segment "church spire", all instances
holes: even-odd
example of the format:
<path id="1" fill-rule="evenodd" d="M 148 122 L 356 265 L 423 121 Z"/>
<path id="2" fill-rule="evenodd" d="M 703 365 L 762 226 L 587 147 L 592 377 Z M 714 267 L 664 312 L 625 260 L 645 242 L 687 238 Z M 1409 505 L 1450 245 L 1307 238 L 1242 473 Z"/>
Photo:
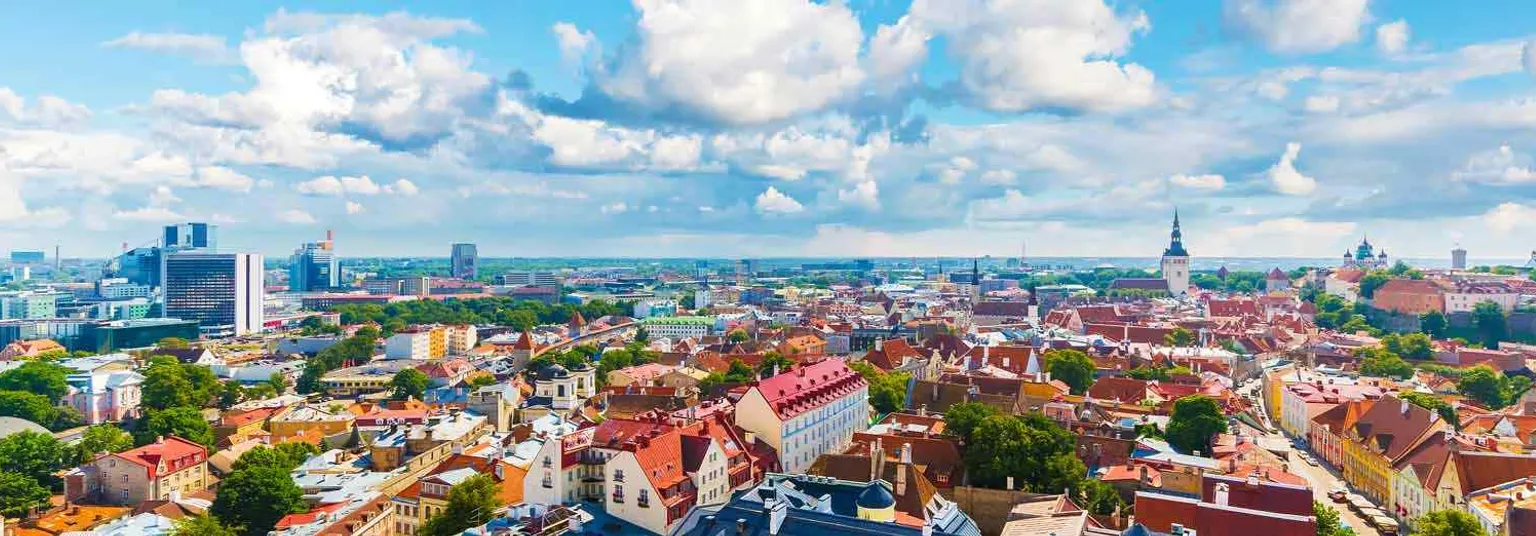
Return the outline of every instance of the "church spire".
<path id="1" fill-rule="evenodd" d="M 1169 247 L 1164 252 L 1164 257 L 1187 257 L 1189 256 L 1182 243 L 1182 235 L 1177 207 L 1175 208 L 1171 234 L 1171 239 Z"/>

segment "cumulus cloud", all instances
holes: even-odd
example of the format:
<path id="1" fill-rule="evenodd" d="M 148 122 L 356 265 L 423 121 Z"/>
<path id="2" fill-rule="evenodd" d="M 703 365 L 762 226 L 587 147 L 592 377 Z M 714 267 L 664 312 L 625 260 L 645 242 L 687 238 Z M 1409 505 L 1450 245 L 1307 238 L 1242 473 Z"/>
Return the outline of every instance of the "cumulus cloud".
<path id="1" fill-rule="evenodd" d="M 1410 27 L 1405 20 L 1400 19 L 1395 21 L 1378 26 L 1376 30 L 1376 44 L 1378 51 L 1390 55 L 1401 54 L 1407 50 L 1410 37 Z"/>
<path id="2" fill-rule="evenodd" d="M 1484 214 L 1482 219 L 1489 228 L 1502 233 L 1531 226 L 1532 222 L 1536 220 L 1536 207 L 1521 203 L 1513 202 L 1504 202 L 1491 209 Z"/>
<path id="3" fill-rule="evenodd" d="M 24 126 L 50 128 L 73 126 L 88 120 L 93 115 L 88 107 L 51 95 L 38 96 L 34 104 L 29 105 L 24 97 L 7 87 L 0 87 L 0 125 L 7 123 L 15 123 Z"/>
<path id="4" fill-rule="evenodd" d="M 1311 194 L 1316 190 L 1317 182 L 1314 178 L 1304 175 L 1296 169 L 1295 163 L 1301 149 L 1301 143 L 1292 142 L 1287 144 L 1286 149 L 1280 160 L 1266 172 L 1274 189 L 1279 193 L 1298 196 Z"/>
<path id="5" fill-rule="evenodd" d="M 1370 20 L 1369 0 L 1227 0 L 1224 6 L 1225 17 L 1229 25 L 1245 36 L 1263 45 L 1271 51 L 1292 54 L 1305 54 L 1323 52 L 1360 40 L 1360 28 Z"/>
<path id="6" fill-rule="evenodd" d="M 413 182 L 403 178 L 395 180 L 390 186 L 385 188 L 392 193 L 405 196 L 413 196 L 418 194 L 420 190 Z"/>
<path id="7" fill-rule="evenodd" d="M 228 46 L 224 37 L 207 34 L 163 33 L 151 33 L 135 31 L 118 38 L 102 43 L 102 46 L 114 48 L 131 48 L 161 53 L 185 56 L 208 63 L 225 63 L 233 60 L 235 55 Z"/>
<path id="8" fill-rule="evenodd" d="M 399 179 L 388 185 L 381 185 L 375 182 L 368 176 L 327 176 L 318 177 L 295 185 L 295 190 L 303 195 L 322 196 L 334 196 L 347 195 L 372 196 L 384 194 L 409 196 L 419 194 L 419 188 L 407 179 Z"/>
<path id="9" fill-rule="evenodd" d="M 1216 174 L 1205 174 L 1193 175 L 1177 174 L 1169 177 L 1169 183 L 1176 186 L 1195 190 L 1218 191 L 1224 188 L 1226 183 L 1225 179 L 1222 175 Z"/>
<path id="10" fill-rule="evenodd" d="M 1017 174 L 1010 170 L 990 170 L 980 175 L 980 183 L 988 185 L 1011 185 L 1017 183 Z"/>
<path id="11" fill-rule="evenodd" d="M 317 223 L 317 219 L 307 212 L 299 209 L 287 209 L 276 214 L 277 220 L 284 223 L 295 225 L 311 225 Z"/>
<path id="12" fill-rule="evenodd" d="M 1451 174 L 1454 181 L 1493 185 L 1512 185 L 1536 183 L 1536 172 L 1532 168 L 1532 158 L 1528 155 L 1516 153 L 1509 144 L 1504 144 L 1496 149 L 1477 153 L 1470 156 L 1462 167 Z"/>
<path id="13" fill-rule="evenodd" d="M 130 210 L 117 210 L 111 215 L 115 219 L 145 223 L 167 223 L 186 219 L 184 216 L 166 207 L 148 206 Z"/>
<path id="14" fill-rule="evenodd" d="M 1337 112 L 1340 106 L 1340 101 L 1339 97 L 1331 95 L 1313 95 L 1307 97 L 1303 103 L 1303 110 L 1309 113 L 1324 114 Z"/>
<path id="15" fill-rule="evenodd" d="M 255 183 L 251 177 L 222 166 L 204 166 L 197 169 L 196 176 L 197 184 L 202 187 L 220 189 L 235 192 L 249 192 Z"/>
<path id="16" fill-rule="evenodd" d="M 49 207 L 38 209 L 31 208 L 23 196 L 22 180 L 9 172 L 4 165 L 0 163 L 0 227 L 11 228 L 49 228 L 62 226 L 71 220 L 70 212 L 58 207 Z"/>
<path id="17" fill-rule="evenodd" d="M 350 215 L 353 215 L 361 213 L 365 211 L 364 206 L 359 203 L 351 201 L 347 201 L 345 204 L 345 212 Z"/>
<path id="18" fill-rule="evenodd" d="M 936 174 L 940 182 L 944 184 L 951 185 L 959 184 L 964 177 L 972 170 L 976 169 L 977 165 L 973 160 L 964 156 L 954 156 L 945 164 L 937 166 L 936 170 Z"/>
<path id="19" fill-rule="evenodd" d="M 566 22 L 558 22 L 552 26 L 551 30 L 555 35 L 562 58 L 567 62 L 573 64 L 578 64 L 581 60 L 596 43 L 596 37 L 592 32 L 580 30 L 573 24 Z"/>
<path id="20" fill-rule="evenodd" d="M 773 186 L 769 186 L 766 190 L 757 196 L 754 207 L 759 214 L 789 214 L 801 212 L 805 209 L 802 204 L 791 197 L 783 193 Z"/>
<path id="21" fill-rule="evenodd" d="M 876 182 L 872 180 L 867 180 L 856 184 L 851 188 L 837 191 L 838 200 L 843 204 L 862 208 L 868 210 L 877 210 L 880 206 L 878 187 Z"/>

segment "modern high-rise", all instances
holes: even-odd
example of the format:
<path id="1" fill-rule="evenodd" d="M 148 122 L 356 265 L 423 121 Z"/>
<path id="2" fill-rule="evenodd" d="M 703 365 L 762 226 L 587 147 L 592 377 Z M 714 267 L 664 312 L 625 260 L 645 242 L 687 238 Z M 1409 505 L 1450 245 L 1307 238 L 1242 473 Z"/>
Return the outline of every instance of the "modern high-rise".
<path id="1" fill-rule="evenodd" d="M 111 261 L 111 274 L 115 277 L 126 278 L 131 283 L 153 287 L 161 286 L 163 256 L 168 252 L 202 249 L 217 249 L 217 225 L 197 222 L 166 225 L 161 236 L 154 245 L 138 247 L 130 250 L 125 248 L 124 252 Z"/>
<path id="2" fill-rule="evenodd" d="M 162 246 L 168 250 L 205 249 L 217 249 L 217 225 L 197 222 L 189 222 L 180 224 L 168 225 L 164 227 Z"/>
<path id="3" fill-rule="evenodd" d="M 338 261 L 334 249 L 334 234 L 329 230 L 324 241 L 306 243 L 296 250 L 290 258 L 289 275 L 289 290 L 299 292 L 323 291 L 340 286 Z"/>
<path id="4" fill-rule="evenodd" d="M 478 258 L 476 245 L 472 243 L 456 243 L 451 246 L 451 276 L 460 279 L 473 279 L 477 277 L 477 270 Z"/>
<path id="5" fill-rule="evenodd" d="M 203 334 L 213 336 L 242 335 L 261 332 L 264 323 L 263 304 L 264 300 L 263 255 L 251 253 L 216 253 L 204 250 L 193 250 L 166 254 L 163 263 L 163 298 L 162 317 L 198 321 Z"/>
<path id="6" fill-rule="evenodd" d="M 1459 246 L 1451 251 L 1451 268 L 1454 270 L 1465 270 L 1467 266 L 1467 251 Z"/>

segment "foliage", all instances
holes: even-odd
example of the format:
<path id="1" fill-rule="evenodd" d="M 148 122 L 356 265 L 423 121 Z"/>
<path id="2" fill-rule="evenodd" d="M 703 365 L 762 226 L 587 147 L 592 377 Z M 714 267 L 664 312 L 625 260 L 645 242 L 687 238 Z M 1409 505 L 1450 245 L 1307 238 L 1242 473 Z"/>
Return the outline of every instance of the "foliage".
<path id="1" fill-rule="evenodd" d="M 480 374 L 470 378 L 468 385 L 473 389 L 494 385 L 498 382 L 494 375 L 486 374 Z"/>
<path id="2" fill-rule="evenodd" d="M 974 432 L 981 422 L 990 417 L 1001 414 L 998 410 L 990 406 L 976 402 L 965 402 L 952 405 L 944 412 L 945 433 L 960 438 L 962 442 L 968 445 L 972 442 Z"/>
<path id="3" fill-rule="evenodd" d="M 343 329 L 338 325 L 326 323 L 318 316 L 311 316 L 303 319 L 300 323 L 300 334 L 304 336 L 339 335 L 343 333 Z"/>
<path id="4" fill-rule="evenodd" d="M 309 458 L 319 453 L 319 449 L 312 445 L 300 442 L 284 442 L 274 447 L 262 446 L 255 447 L 245 452 L 232 464 L 231 468 L 236 471 L 257 467 L 272 467 L 287 471 L 291 471 Z"/>
<path id="5" fill-rule="evenodd" d="M 1476 518 L 1471 514 L 1457 510 L 1441 510 L 1427 513 L 1413 520 L 1413 535 L 1418 536 L 1486 536 L 1486 532 Z"/>
<path id="6" fill-rule="evenodd" d="M 158 342 L 154 345 L 159 348 L 178 350 L 181 350 L 190 348 L 190 343 L 185 339 L 177 337 L 166 337 L 156 341 Z"/>
<path id="7" fill-rule="evenodd" d="M 1439 398 L 1429 394 L 1414 392 L 1403 392 L 1398 395 L 1400 399 L 1420 407 L 1433 411 L 1438 414 L 1455 428 L 1459 428 L 1459 417 L 1452 405 Z"/>
<path id="8" fill-rule="evenodd" d="M 1210 444 L 1215 434 L 1227 432 L 1227 421 L 1220 407 L 1213 398 L 1202 395 L 1190 395 L 1176 401 L 1170 418 L 1165 436 L 1170 445 L 1182 453 L 1190 453 L 1199 451 L 1204 455 L 1211 455 Z"/>
<path id="9" fill-rule="evenodd" d="M 1360 296 L 1367 299 L 1373 298 L 1375 291 L 1388 282 L 1391 278 L 1390 274 L 1381 270 L 1373 270 L 1361 278 L 1358 282 Z"/>
<path id="10" fill-rule="evenodd" d="M 1336 327 L 1338 331 L 1346 333 L 1353 333 L 1362 332 L 1372 336 L 1380 336 L 1381 330 L 1370 324 L 1368 319 L 1365 315 L 1356 313 L 1344 318 L 1344 322 Z"/>
<path id="11" fill-rule="evenodd" d="M 1368 376 L 1392 377 L 1399 379 L 1407 379 L 1413 375 L 1413 367 L 1396 354 L 1378 346 L 1358 348 L 1353 353 L 1360 363 L 1359 373 Z"/>
<path id="12" fill-rule="evenodd" d="M 850 362 L 849 367 L 860 374 L 868 384 L 870 405 L 874 407 L 879 413 L 887 413 L 900 410 L 905 407 L 907 384 L 910 377 L 906 372 L 887 372 L 866 362 Z"/>
<path id="13" fill-rule="evenodd" d="M 106 423 L 91 426 L 82 433 L 80 440 L 71 447 L 76 465 L 91 461 L 97 453 L 116 453 L 131 449 L 135 445 L 132 436 L 115 424 Z"/>
<path id="14" fill-rule="evenodd" d="M 215 516 L 206 515 L 189 516 L 176 520 L 171 536 L 236 536 L 237 531 L 222 525 Z"/>
<path id="15" fill-rule="evenodd" d="M 1435 339 L 1443 338 L 1445 335 L 1449 326 L 1446 316 L 1442 312 L 1433 310 L 1425 313 L 1420 316 L 1420 331 Z"/>
<path id="16" fill-rule="evenodd" d="M 565 324 L 577 310 L 588 320 L 610 315 L 628 315 L 632 313 L 632 304 L 593 300 L 583 305 L 559 304 L 552 305 L 532 300 L 518 300 L 507 297 L 483 297 L 451 300 L 419 300 L 386 304 L 344 304 L 333 307 L 331 311 L 340 313 L 342 324 L 349 325 L 371 322 L 384 326 L 398 328 L 415 324 L 463 324 L 508 326 L 520 331 L 544 324 Z"/>
<path id="17" fill-rule="evenodd" d="M 39 361 L 30 361 L 0 374 L 0 390 L 13 390 L 45 395 L 51 403 L 57 403 L 69 390 L 65 379 L 71 371 L 66 367 L 51 362 Z"/>
<path id="18" fill-rule="evenodd" d="M 750 337 L 746 331 L 738 328 L 738 329 L 730 331 L 727 336 L 729 342 L 738 343 L 744 342 L 750 339 Z"/>
<path id="19" fill-rule="evenodd" d="M 980 421 L 971 433 L 974 440 L 966 445 L 965 460 L 968 473 L 973 481 L 983 487 L 1000 488 L 1006 485 L 1008 477 L 1013 477 L 1015 485 L 1034 492 L 1065 489 L 1079 483 L 1086 476 L 1086 466 L 1074 455 L 1075 438 L 1066 430 L 1038 413 L 1024 415 L 992 415 Z"/>
<path id="20" fill-rule="evenodd" d="M 1241 355 L 1245 355 L 1249 353 L 1248 349 L 1234 339 L 1225 339 L 1220 342 L 1220 347 L 1235 354 Z"/>
<path id="21" fill-rule="evenodd" d="M 1502 309 L 1497 303 L 1490 301 L 1482 301 L 1475 305 L 1472 312 L 1473 324 L 1480 340 L 1487 348 L 1496 348 L 1499 342 L 1508 338 L 1507 319 Z"/>
<path id="22" fill-rule="evenodd" d="M 1146 366 L 1134 368 L 1125 372 L 1126 377 L 1133 379 L 1148 381 L 1153 380 L 1162 381 L 1166 381 L 1171 378 L 1169 368 L 1160 366 Z"/>
<path id="23" fill-rule="evenodd" d="M 279 372 L 273 372 L 268 378 L 267 383 L 273 390 L 276 393 L 280 395 L 286 393 L 290 386 L 290 382 L 286 376 Z"/>
<path id="24" fill-rule="evenodd" d="M 396 373 L 391 380 L 390 385 L 392 389 L 392 398 L 399 400 L 408 399 L 423 399 L 431 379 L 423 372 L 415 368 L 404 368 Z"/>
<path id="25" fill-rule="evenodd" d="M 466 479 L 450 489 L 447 498 L 447 505 L 440 514 L 429 518 L 418 533 L 422 536 L 450 536 L 459 534 L 469 528 L 479 526 L 489 521 L 501 506 L 498 484 L 490 476 L 482 474 Z"/>
<path id="26" fill-rule="evenodd" d="M 1075 350 L 1053 350 L 1045 354 L 1045 367 L 1054 379 L 1060 380 L 1069 386 L 1072 394 L 1081 395 L 1085 393 L 1094 381 L 1096 366 L 1092 359 L 1082 352 Z"/>
<path id="27" fill-rule="evenodd" d="M 632 342 L 623 348 L 609 350 L 602 353 L 596 367 L 597 380 L 600 386 L 606 385 L 608 373 L 628 367 L 656 362 L 660 355 L 654 351 L 647 350 L 643 343 Z"/>
<path id="28" fill-rule="evenodd" d="M 235 471 L 221 482 L 215 500 L 209 513 L 231 525 L 243 527 L 242 533 L 251 536 L 266 535 L 284 515 L 304 511 L 303 492 L 294 482 L 287 471 L 277 467 L 258 466 Z"/>
<path id="29" fill-rule="evenodd" d="M 371 326 L 366 326 L 357 330 L 354 335 L 320 351 L 306 362 L 306 366 L 296 385 L 299 393 L 315 393 L 321 390 L 320 378 L 326 373 L 352 364 L 365 362 L 372 358 L 380 332 Z"/>
<path id="30" fill-rule="evenodd" d="M 139 445 L 151 444 L 158 438 L 174 436 L 212 448 L 214 444 L 213 430 L 197 408 L 184 406 L 161 410 L 147 410 L 135 433 L 135 442 Z"/>
<path id="31" fill-rule="evenodd" d="M 1314 501 L 1314 516 L 1316 520 L 1317 536 L 1354 536 L 1354 531 L 1341 523 L 1339 514 L 1333 507 L 1318 501 Z"/>
<path id="32" fill-rule="evenodd" d="M 6 471 L 0 471 L 0 514 L 8 518 L 24 518 L 35 508 L 43 507 L 47 505 L 51 495 L 50 491 L 37 480 L 23 474 Z"/>
<path id="33" fill-rule="evenodd" d="M 1423 333 L 1393 334 L 1381 336 L 1381 344 L 1385 349 L 1406 359 L 1419 360 L 1426 360 L 1433 357 L 1433 349 L 1431 337 Z"/>
<path id="34" fill-rule="evenodd" d="M 0 416 L 14 417 L 24 419 L 45 426 L 52 426 L 59 413 L 57 408 L 43 395 L 20 391 L 0 391 Z"/>
<path id="35" fill-rule="evenodd" d="M 1099 480 L 1091 479 L 1084 479 L 1077 484 L 1076 494 L 1077 502 L 1094 515 L 1106 516 L 1114 513 L 1116 509 L 1126 506 L 1117 489 L 1113 486 Z"/>
<path id="36" fill-rule="evenodd" d="M 1485 364 L 1462 370 L 1457 383 L 1459 393 L 1490 409 L 1501 409 L 1514 403 L 1531 385 L 1531 379 L 1523 376 L 1509 376 Z"/>
<path id="37" fill-rule="evenodd" d="M 1347 303 L 1339 297 L 1318 291 L 1309 293 L 1306 295 L 1318 310 L 1314 317 L 1314 321 L 1320 328 L 1329 329 L 1336 329 L 1348 319 L 1349 312 Z"/>
<path id="38" fill-rule="evenodd" d="M 726 384 L 741 384 L 749 382 L 756 378 L 756 373 L 747 365 L 738 359 L 733 359 L 725 373 L 711 373 L 699 383 L 700 392 L 707 395 L 714 392 L 717 387 Z"/>
<path id="39" fill-rule="evenodd" d="M 1169 346 L 1178 347 L 1185 347 L 1192 346 L 1196 341 L 1196 335 L 1191 331 L 1182 327 L 1177 327 L 1164 336 L 1164 344 Z"/>
<path id="40" fill-rule="evenodd" d="M 636 330 L 633 341 L 634 340 L 635 342 L 646 343 L 650 341 L 650 334 L 645 328 L 641 327 Z"/>
<path id="41" fill-rule="evenodd" d="M 144 373 L 145 378 L 141 387 L 142 395 L 141 405 L 147 408 L 160 410 L 183 406 L 202 407 L 215 397 L 222 389 L 216 377 L 208 367 L 194 364 L 183 364 L 165 356 L 157 356 L 150 359 L 150 365 Z"/>
<path id="42" fill-rule="evenodd" d="M 28 431 L 22 431 L 0 439 L 0 471 L 19 474 L 51 489 L 57 487 L 61 482 L 54 474 L 68 462 L 64 445 L 50 434 Z"/>
<path id="43" fill-rule="evenodd" d="M 776 370 L 779 373 L 787 372 L 795 366 L 795 362 L 779 353 L 774 351 L 770 351 L 765 353 L 761 362 L 757 368 L 757 372 L 760 376 L 768 376 L 774 374 Z"/>

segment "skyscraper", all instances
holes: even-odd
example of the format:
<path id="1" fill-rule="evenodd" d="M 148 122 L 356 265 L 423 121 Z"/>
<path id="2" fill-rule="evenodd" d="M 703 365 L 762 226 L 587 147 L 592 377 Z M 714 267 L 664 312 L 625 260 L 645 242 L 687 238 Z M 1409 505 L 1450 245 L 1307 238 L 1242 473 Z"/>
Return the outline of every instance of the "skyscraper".
<path id="1" fill-rule="evenodd" d="M 205 249 L 217 249 L 217 225 L 197 222 L 190 222 L 181 224 L 167 225 L 164 229 L 162 245 L 167 250 Z"/>
<path id="2" fill-rule="evenodd" d="M 451 277 L 463 279 L 473 279 L 477 277 L 477 266 L 478 262 L 476 245 L 472 243 L 456 243 L 452 245 L 451 258 Z"/>
<path id="3" fill-rule="evenodd" d="M 332 231 L 328 231 L 325 241 L 303 243 L 290 257 L 289 276 L 289 290 L 301 292 L 326 290 L 340 286 L 338 261 L 334 251 L 334 236 Z"/>
<path id="4" fill-rule="evenodd" d="M 162 235 L 154 244 L 130 249 L 124 244 L 125 251 L 110 262 L 111 267 L 110 272 L 112 276 L 128 278 L 131 283 L 152 286 L 160 286 L 162 282 L 162 257 L 169 252 L 199 249 L 217 249 L 217 225 L 197 222 L 190 222 L 164 226 Z"/>
<path id="5" fill-rule="evenodd" d="M 214 336 L 241 335 L 260 332 L 264 323 L 263 305 L 264 299 L 263 259 L 261 254 L 245 253 L 216 253 L 205 250 L 193 250 L 165 254 L 163 258 L 163 275 L 164 301 L 162 307 L 162 317 L 198 321 L 204 334 Z"/>

